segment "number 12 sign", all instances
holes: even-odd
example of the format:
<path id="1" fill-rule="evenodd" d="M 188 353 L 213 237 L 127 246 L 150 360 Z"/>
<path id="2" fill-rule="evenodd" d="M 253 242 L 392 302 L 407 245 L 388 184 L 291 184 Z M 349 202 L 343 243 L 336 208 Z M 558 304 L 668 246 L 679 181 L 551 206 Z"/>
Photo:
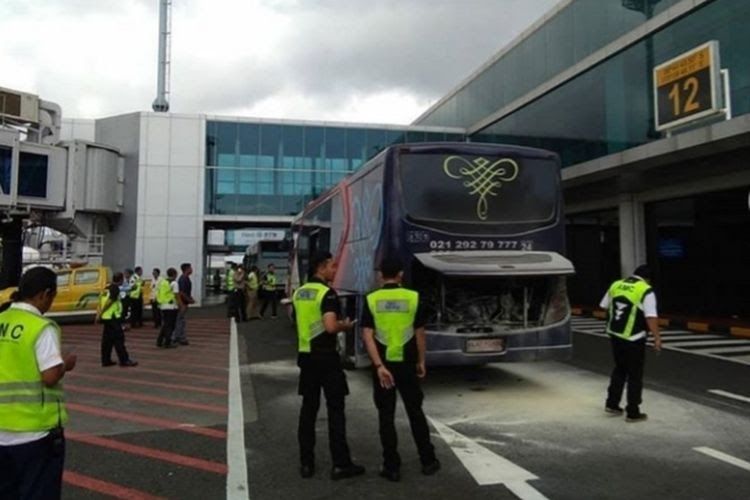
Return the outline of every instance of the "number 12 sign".
<path id="1" fill-rule="evenodd" d="M 655 67 L 653 71 L 654 75 L 655 130 L 664 130 L 697 120 L 703 117 L 721 113 L 721 80 L 718 41 L 710 41 Z"/>

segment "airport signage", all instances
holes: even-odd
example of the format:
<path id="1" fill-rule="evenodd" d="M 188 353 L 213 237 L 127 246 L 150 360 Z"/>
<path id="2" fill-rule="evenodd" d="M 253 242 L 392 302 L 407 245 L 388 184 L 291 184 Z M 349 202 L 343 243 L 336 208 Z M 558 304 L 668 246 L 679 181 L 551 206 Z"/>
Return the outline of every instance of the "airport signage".
<path id="1" fill-rule="evenodd" d="M 718 41 L 710 41 L 657 66 L 653 70 L 653 81 L 655 128 L 659 131 L 674 128 L 700 119 L 705 117 L 722 113 L 722 91 Z"/>

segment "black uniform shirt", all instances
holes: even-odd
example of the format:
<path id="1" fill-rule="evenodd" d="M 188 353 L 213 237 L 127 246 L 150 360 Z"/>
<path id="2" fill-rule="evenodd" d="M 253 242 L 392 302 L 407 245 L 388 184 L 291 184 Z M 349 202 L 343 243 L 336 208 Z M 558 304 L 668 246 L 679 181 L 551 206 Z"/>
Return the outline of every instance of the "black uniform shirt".
<path id="1" fill-rule="evenodd" d="M 337 354 L 337 335 L 326 332 L 322 333 L 311 341 L 311 350 L 310 355 L 314 356 L 319 355 L 328 356 Z M 337 293 L 331 288 L 328 289 L 321 305 L 321 312 L 323 315 L 327 313 L 335 313 L 338 319 L 340 316 L 340 306 Z M 326 282 L 316 277 L 312 277 L 308 282 L 321 284 L 328 286 Z M 300 356 L 306 356 L 308 353 L 300 353 Z"/>
<path id="2" fill-rule="evenodd" d="M 418 363 L 418 351 L 416 341 L 416 336 L 413 336 L 404 347 L 404 363 Z M 374 318 L 367 302 L 365 300 L 363 311 L 362 320 L 361 324 L 363 328 L 370 328 L 375 330 Z M 423 327 L 427 324 L 428 319 L 424 309 L 420 301 L 417 308 L 414 325 L 415 329 Z M 382 360 L 386 361 L 385 353 L 387 347 L 376 340 L 376 345 Z M 398 288 L 401 286 L 395 283 L 387 283 L 381 288 L 388 289 Z"/>

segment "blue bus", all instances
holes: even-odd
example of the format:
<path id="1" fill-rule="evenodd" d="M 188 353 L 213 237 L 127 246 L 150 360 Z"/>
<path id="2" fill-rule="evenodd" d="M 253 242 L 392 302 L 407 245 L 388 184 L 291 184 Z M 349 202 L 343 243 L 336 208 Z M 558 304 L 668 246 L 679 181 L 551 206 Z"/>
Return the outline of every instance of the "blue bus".
<path id="1" fill-rule="evenodd" d="M 312 202 L 292 222 L 293 248 L 290 259 L 289 295 L 307 277 L 309 257 L 319 250 L 329 250 L 338 261 L 338 270 L 332 285 L 340 294 L 344 313 L 351 318 L 361 318 L 364 295 L 378 286 L 376 269 L 384 256 L 398 256 L 405 264 L 405 285 L 418 290 L 429 315 L 427 330 L 427 362 L 432 365 L 478 364 L 499 361 L 519 361 L 568 358 L 571 354 L 570 311 L 565 278 L 574 272 L 571 262 L 564 257 L 564 224 L 559 158 L 552 152 L 524 147 L 473 143 L 421 143 L 390 146 Z M 359 329 L 339 336 L 340 351 L 347 365 L 362 366 L 369 362 Z"/>

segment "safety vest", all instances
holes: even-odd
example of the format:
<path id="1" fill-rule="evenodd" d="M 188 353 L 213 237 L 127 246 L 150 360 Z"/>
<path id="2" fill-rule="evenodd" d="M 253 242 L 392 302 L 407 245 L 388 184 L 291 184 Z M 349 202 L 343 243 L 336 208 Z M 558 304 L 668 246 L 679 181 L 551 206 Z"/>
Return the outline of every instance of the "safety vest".
<path id="1" fill-rule="evenodd" d="M 293 296 L 293 304 L 295 312 L 298 337 L 298 351 L 302 353 L 307 353 L 311 352 L 311 341 L 325 332 L 321 307 L 325 296 L 330 289 L 325 284 L 314 282 L 309 282 L 296 290 Z"/>
<path id="2" fill-rule="evenodd" d="M 234 277 L 234 273 L 230 268 L 226 273 L 226 289 L 231 292 L 235 291 Z"/>
<path id="3" fill-rule="evenodd" d="M 142 296 L 143 279 L 137 275 L 134 275 L 134 279 L 133 282 L 132 287 L 129 293 L 129 297 L 133 299 L 140 299 Z"/>
<path id="4" fill-rule="evenodd" d="M 165 279 L 160 282 L 158 287 L 156 299 L 159 306 L 176 303 L 176 299 L 173 289 L 172 291 L 171 282 L 167 279 Z"/>
<path id="5" fill-rule="evenodd" d="M 256 273 L 255 272 L 251 272 L 248 277 L 247 286 L 248 290 L 253 291 L 257 290 L 259 288 L 258 277 Z"/>
<path id="6" fill-rule="evenodd" d="M 0 314 L 0 430 L 15 432 L 39 432 L 52 429 L 67 422 L 68 416 L 65 408 L 62 384 L 59 383 L 52 387 L 48 387 L 43 383 L 36 359 L 36 343 L 43 330 L 50 325 L 56 329 L 58 344 L 60 340 L 60 330 L 55 322 L 31 312 L 15 308 L 11 308 Z"/>
<path id="7" fill-rule="evenodd" d="M 367 302 L 375 324 L 375 337 L 377 341 L 386 347 L 386 361 L 399 362 L 404 361 L 404 347 L 414 336 L 414 326 L 419 299 L 418 292 L 404 288 L 382 288 L 367 295 Z"/>
<path id="8" fill-rule="evenodd" d="M 268 291 L 275 291 L 276 289 L 276 284 L 277 280 L 275 274 L 273 273 L 267 273 L 265 276 L 263 288 Z"/>
<path id="9" fill-rule="evenodd" d="M 122 302 L 118 293 L 117 298 L 105 311 L 104 308 L 110 297 L 109 290 L 105 290 L 100 296 L 99 300 L 99 304 L 101 312 L 101 319 L 104 320 L 120 319 L 122 316 Z"/>
<path id="10" fill-rule="evenodd" d="M 644 280 L 630 278 L 626 280 L 619 280 L 613 283 L 608 292 L 610 298 L 606 331 L 609 334 L 630 341 L 638 340 L 646 336 L 645 325 L 645 317 L 642 309 L 643 299 L 652 289 Z"/>

